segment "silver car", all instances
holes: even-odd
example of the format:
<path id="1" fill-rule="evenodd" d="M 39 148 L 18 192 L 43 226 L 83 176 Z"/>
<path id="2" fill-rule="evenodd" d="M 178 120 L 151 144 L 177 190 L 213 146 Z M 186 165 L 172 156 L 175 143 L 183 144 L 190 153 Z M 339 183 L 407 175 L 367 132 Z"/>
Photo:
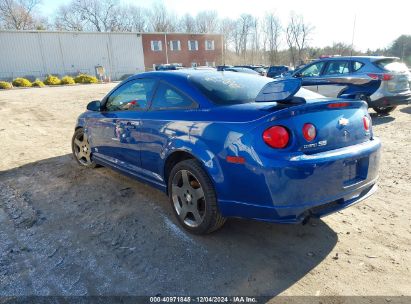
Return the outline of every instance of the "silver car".
<path id="1" fill-rule="evenodd" d="M 335 97 L 353 99 L 361 99 L 367 102 L 377 113 L 386 114 L 392 111 L 400 104 L 407 104 L 411 101 L 410 80 L 409 71 L 406 65 L 400 62 L 398 58 L 394 57 L 374 56 L 350 56 L 348 57 L 336 56 L 319 59 L 295 71 L 291 76 L 302 78 L 303 86 L 308 89 L 315 92 L 328 97 Z"/>

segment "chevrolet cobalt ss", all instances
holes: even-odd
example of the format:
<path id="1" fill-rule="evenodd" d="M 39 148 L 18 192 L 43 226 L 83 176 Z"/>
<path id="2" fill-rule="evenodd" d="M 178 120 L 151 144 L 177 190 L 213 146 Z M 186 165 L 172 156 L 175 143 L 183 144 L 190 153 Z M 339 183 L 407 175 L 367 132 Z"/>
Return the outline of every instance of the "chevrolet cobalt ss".
<path id="1" fill-rule="evenodd" d="M 178 71 L 150 72 L 135 75 L 122 82 L 100 101 L 94 101 L 88 104 L 86 112 L 79 116 L 72 140 L 73 155 L 79 164 L 91 168 L 101 164 L 143 181 L 167 193 L 176 217 L 184 228 L 193 233 L 202 234 L 211 232 L 221 227 L 227 217 L 239 217 L 279 223 L 298 223 L 307 221 L 311 217 L 320 217 L 342 209 L 367 197 L 375 191 L 380 154 L 380 141 L 373 136 L 371 122 L 365 101 L 327 98 L 301 88 L 301 80 L 293 78 L 280 80 L 234 72 L 182 70 Z"/>

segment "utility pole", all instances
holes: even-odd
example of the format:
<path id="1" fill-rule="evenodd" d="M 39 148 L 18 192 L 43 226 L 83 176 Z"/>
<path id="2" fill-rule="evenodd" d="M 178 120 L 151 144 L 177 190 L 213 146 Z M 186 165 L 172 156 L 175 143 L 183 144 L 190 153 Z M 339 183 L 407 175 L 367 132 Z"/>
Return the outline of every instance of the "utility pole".
<path id="1" fill-rule="evenodd" d="M 170 63 L 169 62 L 168 55 L 168 44 L 167 37 L 167 33 L 164 33 L 165 44 L 166 58 L 166 64 Z"/>

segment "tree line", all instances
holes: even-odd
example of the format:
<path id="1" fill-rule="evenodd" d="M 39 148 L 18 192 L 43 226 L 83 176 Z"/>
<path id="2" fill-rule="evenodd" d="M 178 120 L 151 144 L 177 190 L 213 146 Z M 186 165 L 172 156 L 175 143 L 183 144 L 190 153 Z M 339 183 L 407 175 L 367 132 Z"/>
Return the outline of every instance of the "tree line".
<path id="1" fill-rule="evenodd" d="M 0 28 L 6 29 L 25 30 L 35 29 L 40 30 L 92 31 L 103 32 L 177 32 L 200 33 L 222 33 L 224 37 L 224 48 L 226 63 L 238 64 L 253 63 L 298 65 L 306 62 L 310 59 L 323 55 L 337 54 L 341 55 L 374 54 L 395 55 L 402 58 L 411 63 L 411 36 L 400 36 L 389 48 L 368 51 L 364 53 L 353 50 L 351 45 L 343 43 L 334 43 L 330 46 L 319 48 L 310 47 L 310 43 L 314 37 L 315 31 L 314 27 L 304 20 L 303 15 L 292 12 L 285 23 L 280 22 L 279 16 L 274 12 L 268 12 L 262 17 L 256 17 L 246 13 L 235 19 L 229 18 L 219 18 L 218 13 L 213 10 L 200 11 L 196 16 L 189 14 L 179 15 L 168 10 L 163 2 L 156 2 L 149 9 L 131 4 L 122 4 L 117 0 L 72 0 L 58 8 L 53 19 L 49 20 L 39 14 L 38 10 L 41 0 L 0 0 Z"/>

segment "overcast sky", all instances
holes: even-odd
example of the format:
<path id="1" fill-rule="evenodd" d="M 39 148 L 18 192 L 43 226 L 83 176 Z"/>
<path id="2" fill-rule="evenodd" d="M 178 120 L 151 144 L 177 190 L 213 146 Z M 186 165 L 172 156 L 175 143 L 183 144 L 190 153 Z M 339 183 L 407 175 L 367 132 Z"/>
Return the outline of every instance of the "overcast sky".
<path id="1" fill-rule="evenodd" d="M 314 0 L 208 0 L 201 1 L 195 0 L 164 0 L 165 6 L 179 15 L 187 13 L 194 15 L 201 10 L 216 10 L 220 17 L 236 18 L 243 13 L 249 13 L 255 16 L 262 16 L 269 11 L 275 11 L 280 18 L 285 25 L 291 10 L 304 16 L 305 20 L 315 27 L 310 46 L 321 46 L 330 45 L 334 42 L 343 42 L 351 44 L 354 21 L 355 20 L 354 48 L 361 50 L 381 48 L 389 46 L 392 41 L 402 34 L 411 35 L 411 0 L 401 0 L 382 1 L 372 0 L 342 0 L 338 1 Z M 52 18 L 53 14 L 60 5 L 69 3 L 69 0 L 43 0 L 40 12 Z M 148 7 L 154 2 L 162 0 L 120 0 L 124 3 L 132 3 L 139 6 Z"/>

